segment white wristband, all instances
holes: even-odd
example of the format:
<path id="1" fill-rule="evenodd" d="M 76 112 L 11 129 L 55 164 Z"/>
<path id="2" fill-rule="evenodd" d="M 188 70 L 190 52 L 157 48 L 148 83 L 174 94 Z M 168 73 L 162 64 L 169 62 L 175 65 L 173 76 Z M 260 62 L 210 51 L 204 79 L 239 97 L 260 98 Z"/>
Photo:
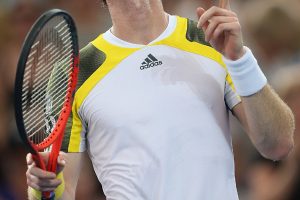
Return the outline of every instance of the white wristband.
<path id="1" fill-rule="evenodd" d="M 249 96 L 254 94 L 261 90 L 267 83 L 267 80 L 265 76 L 261 70 L 256 60 L 251 51 L 248 47 L 244 47 L 246 51 L 246 52 L 240 59 L 233 61 L 228 59 L 223 56 L 223 60 L 227 67 L 229 73 L 235 86 L 237 93 L 241 96 Z"/>

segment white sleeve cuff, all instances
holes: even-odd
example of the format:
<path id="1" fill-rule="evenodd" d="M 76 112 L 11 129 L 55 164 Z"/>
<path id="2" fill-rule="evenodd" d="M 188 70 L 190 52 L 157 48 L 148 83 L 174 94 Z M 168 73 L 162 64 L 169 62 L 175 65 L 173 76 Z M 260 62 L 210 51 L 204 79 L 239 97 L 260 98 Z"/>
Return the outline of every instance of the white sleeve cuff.
<path id="1" fill-rule="evenodd" d="M 267 80 L 265 76 L 259 66 L 256 59 L 255 58 L 251 51 L 248 47 L 244 47 L 246 51 L 246 52 L 240 59 L 233 61 L 228 59 L 223 56 L 223 60 L 227 67 L 229 73 L 231 77 L 237 92 L 240 96 L 249 96 L 254 94 L 261 90 L 267 83 Z"/>

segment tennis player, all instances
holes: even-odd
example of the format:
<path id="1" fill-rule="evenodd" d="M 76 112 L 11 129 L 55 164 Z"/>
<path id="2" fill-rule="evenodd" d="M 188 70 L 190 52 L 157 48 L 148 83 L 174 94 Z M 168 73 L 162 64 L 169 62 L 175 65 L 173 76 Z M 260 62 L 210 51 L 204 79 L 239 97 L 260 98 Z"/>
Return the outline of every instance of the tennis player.
<path id="1" fill-rule="evenodd" d="M 27 179 L 30 199 L 39 199 L 39 191 L 55 190 L 57 199 L 71 200 L 75 199 L 75 192 L 79 174 L 83 152 L 87 151 L 107 199 L 114 200 L 238 200 L 234 172 L 234 162 L 228 120 L 228 111 L 232 112 L 242 124 L 256 148 L 265 157 L 274 160 L 279 160 L 287 156 L 293 146 L 294 121 L 292 112 L 269 86 L 266 79 L 250 49 L 244 46 L 239 21 L 236 14 L 231 10 L 228 1 L 210 9 L 197 8 L 198 22 L 165 13 L 161 0 L 107 0 L 107 5 L 110 12 L 113 24 L 112 28 L 98 37 L 81 50 L 79 82 L 75 96 L 72 115 L 69 121 L 63 148 L 68 153 L 59 155 L 59 169 L 58 175 L 40 170 L 35 165 L 29 153 L 27 157 Z"/>

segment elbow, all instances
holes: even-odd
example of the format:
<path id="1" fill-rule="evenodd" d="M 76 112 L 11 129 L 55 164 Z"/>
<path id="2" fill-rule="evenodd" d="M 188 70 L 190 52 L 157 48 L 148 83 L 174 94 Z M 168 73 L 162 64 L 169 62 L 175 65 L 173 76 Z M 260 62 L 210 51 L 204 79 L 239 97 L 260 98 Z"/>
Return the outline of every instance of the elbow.
<path id="1" fill-rule="evenodd" d="M 261 149 L 260 153 L 266 158 L 274 161 L 278 161 L 283 160 L 288 157 L 289 153 L 290 154 L 294 147 L 294 142 L 293 138 L 287 139 L 287 138 L 283 140 L 282 140 L 272 144 L 273 145 L 265 145 L 265 147 Z"/>
<path id="2" fill-rule="evenodd" d="M 287 117 L 288 121 L 282 126 L 277 127 L 277 129 L 269 130 L 268 129 L 268 134 L 262 134 L 264 135 L 268 135 L 268 137 L 264 137 L 261 141 L 260 145 L 258 146 L 262 147 L 259 149 L 261 154 L 266 158 L 274 161 L 278 161 L 283 160 L 288 157 L 289 153 L 290 154 L 294 147 L 294 140 L 295 124 L 293 115 L 292 113 L 290 118 Z"/>

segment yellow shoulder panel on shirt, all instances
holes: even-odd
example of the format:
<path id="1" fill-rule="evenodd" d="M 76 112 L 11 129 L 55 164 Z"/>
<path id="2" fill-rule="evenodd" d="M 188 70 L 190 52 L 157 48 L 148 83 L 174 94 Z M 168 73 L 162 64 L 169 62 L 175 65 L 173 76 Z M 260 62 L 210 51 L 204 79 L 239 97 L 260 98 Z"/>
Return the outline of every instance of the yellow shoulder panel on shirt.
<path id="1" fill-rule="evenodd" d="M 177 17 L 177 25 L 175 31 L 168 37 L 161 41 L 159 41 L 153 44 L 154 45 L 160 45 L 158 44 L 171 46 L 175 48 L 181 49 L 185 51 L 201 55 L 208 58 L 213 60 L 218 63 L 223 67 L 225 68 L 225 64 L 222 60 L 222 55 L 214 49 L 212 47 L 196 42 L 192 42 L 187 39 L 188 19 L 180 17 Z"/>
<path id="2" fill-rule="evenodd" d="M 92 42 L 93 46 L 105 53 L 106 57 L 105 61 L 99 66 L 96 71 L 92 73 L 78 89 L 75 94 L 74 101 L 72 108 L 73 118 L 73 125 L 71 130 L 70 141 L 68 148 L 68 152 L 80 152 L 80 147 L 82 127 L 82 123 L 78 115 L 78 112 L 80 107 L 90 92 L 94 87 L 99 82 L 113 69 L 124 59 L 134 52 L 138 50 L 134 48 L 125 48 L 119 47 L 109 43 L 104 39 L 102 34 Z"/>
<path id="3" fill-rule="evenodd" d="M 226 79 L 228 83 L 232 88 L 235 92 L 235 88 L 225 65 L 222 59 L 222 55 L 217 51 L 213 48 L 205 44 L 201 44 L 200 42 L 192 41 L 188 40 L 188 33 L 189 29 L 188 25 L 193 23 L 191 20 L 177 16 L 177 25 L 175 31 L 168 37 L 161 41 L 159 41 L 153 44 L 154 45 L 166 45 L 171 46 L 175 48 L 181 49 L 188 52 L 197 54 L 208 58 L 216 62 L 225 69 L 227 74 Z M 195 34 L 199 34 L 201 31 L 196 28 L 196 25 L 190 29 L 197 29 L 192 31 L 197 32 L 199 33 L 192 33 Z"/>
<path id="4" fill-rule="evenodd" d="M 82 103 L 86 97 L 96 84 L 100 81 L 113 69 L 124 59 L 134 52 L 138 50 L 139 49 L 129 48 L 124 48 L 113 45 L 104 40 L 102 35 L 101 35 L 91 43 L 94 45 L 94 46 L 102 51 L 106 54 L 106 59 L 102 65 L 92 74 L 78 90 L 76 93 L 75 97 L 77 100 L 78 106 L 77 104 L 78 109 L 79 107 Z"/>

